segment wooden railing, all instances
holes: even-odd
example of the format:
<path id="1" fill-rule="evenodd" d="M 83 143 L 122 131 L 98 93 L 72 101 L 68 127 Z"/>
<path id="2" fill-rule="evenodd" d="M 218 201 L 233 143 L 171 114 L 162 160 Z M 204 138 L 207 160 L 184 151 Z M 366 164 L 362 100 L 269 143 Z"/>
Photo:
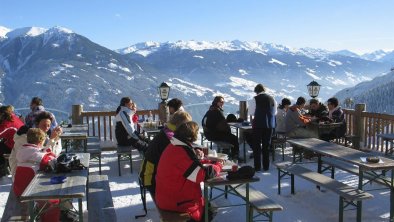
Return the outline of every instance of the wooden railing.
<path id="1" fill-rule="evenodd" d="M 88 125 L 88 135 L 91 136 L 98 137 L 102 140 L 113 140 L 115 136 L 114 134 L 115 130 L 115 111 L 81 111 L 80 116 L 83 123 Z M 153 120 L 157 121 L 159 112 L 158 110 L 137 110 L 137 114 L 140 120 L 143 119 L 147 119 L 150 113 L 152 113 Z"/>
<path id="2" fill-rule="evenodd" d="M 381 138 L 377 138 L 377 134 L 388 133 L 394 133 L 394 115 L 385 114 L 368 112 L 359 110 L 360 115 L 357 115 L 357 110 L 344 109 L 345 117 L 347 124 L 347 134 L 359 136 L 361 143 L 361 147 L 365 149 L 369 149 L 383 152 L 384 146 L 385 145 Z M 361 103 L 356 105 L 362 105 Z"/>

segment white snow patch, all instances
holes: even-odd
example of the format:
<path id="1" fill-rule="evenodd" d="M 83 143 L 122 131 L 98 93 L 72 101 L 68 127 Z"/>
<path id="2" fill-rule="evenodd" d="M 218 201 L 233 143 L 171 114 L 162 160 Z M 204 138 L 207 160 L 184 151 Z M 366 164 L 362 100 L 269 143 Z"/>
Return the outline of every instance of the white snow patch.
<path id="1" fill-rule="evenodd" d="M 65 93 L 68 94 L 70 94 L 76 91 L 76 89 L 74 88 L 70 88 L 66 89 Z"/>
<path id="2" fill-rule="evenodd" d="M 328 63 L 329 65 L 334 67 L 338 65 L 338 66 L 343 64 L 339 61 L 334 60 L 330 60 Z"/>
<path id="3" fill-rule="evenodd" d="M 78 54 L 75 56 L 82 58 L 83 58 L 82 54 Z"/>
<path id="4" fill-rule="evenodd" d="M 336 77 L 331 76 L 327 76 L 325 79 L 334 85 L 338 86 L 340 85 L 344 86 L 348 85 L 345 81 L 338 79 L 334 78 Z"/>
<path id="5" fill-rule="evenodd" d="M 74 66 L 69 64 L 63 63 L 62 64 L 63 66 L 67 68 L 74 68 Z"/>
<path id="6" fill-rule="evenodd" d="M 52 46 L 54 48 L 56 48 L 60 46 L 59 44 L 55 43 L 53 43 Z"/>
<path id="7" fill-rule="evenodd" d="M 202 59 L 205 58 L 203 56 L 195 55 L 192 57 Z"/>
<path id="8" fill-rule="evenodd" d="M 247 75 L 249 73 L 247 71 L 243 69 L 239 69 L 238 71 L 243 77 L 243 75 Z"/>
<path id="9" fill-rule="evenodd" d="M 284 66 L 288 65 L 276 59 L 272 58 L 270 58 L 272 59 L 268 62 L 272 64 L 275 63 L 276 63 L 282 66 Z"/>
<path id="10" fill-rule="evenodd" d="M 93 66 L 92 65 L 91 63 L 85 63 L 85 65 L 89 66 Z"/>
<path id="11" fill-rule="evenodd" d="M 321 80 L 321 77 L 318 76 L 313 73 L 309 72 L 306 71 L 305 73 L 310 76 L 314 79 L 319 80 Z"/>

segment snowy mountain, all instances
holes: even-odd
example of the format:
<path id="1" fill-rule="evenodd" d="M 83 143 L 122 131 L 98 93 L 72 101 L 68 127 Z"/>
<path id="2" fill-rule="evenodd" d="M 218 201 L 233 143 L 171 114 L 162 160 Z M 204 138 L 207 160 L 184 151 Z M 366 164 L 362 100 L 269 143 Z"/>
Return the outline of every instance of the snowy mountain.
<path id="1" fill-rule="evenodd" d="M 394 105 L 393 101 L 394 95 L 394 71 L 391 71 L 375 78 L 373 80 L 360 83 L 353 87 L 344 89 L 338 92 L 335 96 L 340 100 L 344 107 L 348 107 L 350 108 L 352 104 L 363 103 L 367 104 L 367 111 L 374 112 L 394 114 Z M 345 103 L 350 100 L 353 103 Z"/>
<path id="2" fill-rule="evenodd" d="M 339 90 L 373 78 L 390 69 L 391 65 L 384 62 L 370 61 L 344 53 L 337 53 L 320 49 L 306 48 L 298 49 L 276 44 L 257 42 L 228 41 L 214 42 L 201 41 L 153 42 L 139 43 L 115 52 L 99 45 L 80 35 L 62 27 L 55 27 L 48 29 L 31 27 L 13 30 L 0 27 L 0 72 L 0 103 L 13 104 L 16 108 L 28 106 L 31 97 L 38 96 L 43 97 L 45 106 L 70 112 L 71 104 L 83 104 L 86 110 L 114 110 L 123 96 L 131 96 L 140 109 L 155 109 L 159 101 L 157 88 L 163 80 L 171 86 L 170 98 L 177 97 L 183 100 L 187 110 L 191 112 L 198 122 L 216 94 L 224 95 L 226 102 L 226 112 L 236 112 L 239 101 L 253 97 L 253 88 L 258 83 L 264 84 L 279 102 L 284 97 L 289 97 L 294 101 L 299 95 L 308 98 L 306 85 L 314 79 L 322 85 L 320 97 L 324 100 L 333 95 Z"/>
<path id="3" fill-rule="evenodd" d="M 379 50 L 369 53 L 367 53 L 362 55 L 361 58 L 372 61 L 389 62 L 391 62 L 392 66 L 394 66 L 394 50 L 390 51 Z"/>

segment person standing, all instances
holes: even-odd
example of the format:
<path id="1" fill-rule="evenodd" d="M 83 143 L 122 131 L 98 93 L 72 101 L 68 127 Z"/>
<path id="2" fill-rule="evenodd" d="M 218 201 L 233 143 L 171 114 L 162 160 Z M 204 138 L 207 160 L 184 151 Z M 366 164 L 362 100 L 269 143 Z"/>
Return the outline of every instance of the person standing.
<path id="1" fill-rule="evenodd" d="M 261 84 L 257 84 L 253 91 L 257 94 L 249 103 L 249 108 L 250 112 L 254 112 L 254 117 L 252 121 L 253 137 L 254 139 L 252 147 L 254 156 L 254 165 L 255 171 L 261 171 L 261 165 L 263 165 L 263 170 L 268 172 L 269 168 L 269 148 L 271 144 L 271 139 L 275 125 L 276 106 L 277 106 L 275 99 L 270 95 L 266 93 L 266 88 Z M 262 157 L 262 164 L 261 161 L 261 155 Z"/>

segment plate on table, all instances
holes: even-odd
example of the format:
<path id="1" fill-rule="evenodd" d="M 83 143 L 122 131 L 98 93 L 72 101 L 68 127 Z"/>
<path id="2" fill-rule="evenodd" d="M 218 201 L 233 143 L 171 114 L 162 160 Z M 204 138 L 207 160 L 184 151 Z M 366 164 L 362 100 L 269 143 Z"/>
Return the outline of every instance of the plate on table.
<path id="1" fill-rule="evenodd" d="M 212 160 L 228 160 L 228 155 L 223 153 L 217 153 L 217 156 L 215 156 L 211 154 L 210 153 L 207 157 L 207 159 Z"/>

